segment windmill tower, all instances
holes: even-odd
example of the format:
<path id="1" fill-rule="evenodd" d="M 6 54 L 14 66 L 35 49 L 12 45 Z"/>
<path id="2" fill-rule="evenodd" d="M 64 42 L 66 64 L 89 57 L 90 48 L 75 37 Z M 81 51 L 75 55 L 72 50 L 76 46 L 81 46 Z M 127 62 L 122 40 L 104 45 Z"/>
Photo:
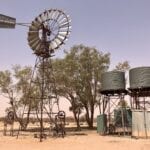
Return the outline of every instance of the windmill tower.
<path id="1" fill-rule="evenodd" d="M 43 117 L 44 113 L 44 109 L 46 109 L 46 105 L 44 104 L 48 104 L 49 110 L 47 113 L 49 115 L 51 122 L 52 120 L 52 114 L 56 114 L 53 109 L 54 105 L 56 105 L 55 108 L 57 107 L 57 112 L 59 112 L 59 102 L 56 89 L 55 82 L 55 78 L 53 75 L 53 70 L 51 61 L 51 57 L 52 57 L 56 49 L 57 49 L 62 45 L 64 44 L 68 37 L 70 33 L 70 21 L 69 16 L 68 16 L 61 10 L 54 9 L 50 9 L 45 11 L 35 18 L 30 27 L 29 28 L 28 37 L 28 41 L 29 45 L 33 51 L 37 58 L 35 64 L 34 70 L 36 73 L 36 69 L 40 75 L 41 76 L 36 79 L 36 85 L 37 85 L 39 89 L 39 93 L 37 99 L 41 100 L 40 101 L 39 103 L 40 123 L 40 140 L 41 142 L 44 134 Z M 34 79 L 31 79 L 31 84 L 34 83 Z M 33 75 L 34 77 L 34 72 Z"/>
<path id="2" fill-rule="evenodd" d="M 0 28 L 15 28 L 15 25 L 21 25 L 29 27 L 28 36 L 28 43 L 36 57 L 36 59 L 31 79 L 30 86 L 27 93 L 29 97 L 30 105 L 32 102 L 35 98 L 38 102 L 38 115 L 39 113 L 38 119 L 40 123 L 40 140 L 41 142 L 44 136 L 44 131 L 43 118 L 46 113 L 49 117 L 51 123 L 53 120 L 52 118 L 53 114 L 57 114 L 55 118 L 65 119 L 61 116 L 64 116 L 66 114 L 64 112 L 59 110 L 59 101 L 55 84 L 55 78 L 53 74 L 52 60 L 51 59 L 56 50 L 62 45 L 66 43 L 64 42 L 67 40 L 70 33 L 71 26 L 70 25 L 71 20 L 70 20 L 69 16 L 65 14 L 62 10 L 54 9 L 49 9 L 51 10 L 46 10 L 34 19 L 30 25 L 23 23 L 16 23 L 16 19 L 11 17 L 0 14 Z M 36 86 L 35 95 L 33 92 L 31 95 L 33 84 Z M 27 118 L 29 119 L 30 111 L 29 111 L 32 107 L 33 106 L 29 105 L 28 116 Z M 58 113 L 54 112 L 54 105 L 56 110 L 57 107 L 57 112 Z M 46 109 L 49 108 L 49 110 Z"/>

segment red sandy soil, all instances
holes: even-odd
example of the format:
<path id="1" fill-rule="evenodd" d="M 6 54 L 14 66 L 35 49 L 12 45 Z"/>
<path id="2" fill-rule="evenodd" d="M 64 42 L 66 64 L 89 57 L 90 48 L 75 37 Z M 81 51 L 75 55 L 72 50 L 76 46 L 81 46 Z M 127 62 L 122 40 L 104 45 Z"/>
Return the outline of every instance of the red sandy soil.
<path id="1" fill-rule="evenodd" d="M 150 139 L 134 139 L 130 137 L 121 137 L 105 136 L 101 136 L 96 133 L 96 131 L 82 131 L 80 134 L 70 133 L 72 134 L 67 134 L 65 138 L 60 138 L 62 137 L 56 138 L 49 137 L 46 139 L 42 141 L 44 142 L 39 142 L 39 139 L 33 137 L 33 135 L 29 135 L 25 136 L 26 135 L 20 135 L 18 139 L 16 139 L 16 136 L 12 137 L 8 136 L 3 136 L 1 131 L 0 134 L 0 150 L 150 150 Z M 1 129 L 2 129 L 2 125 L 1 123 L 0 128 Z M 81 133 L 83 133 L 85 134 L 81 134 Z"/>
<path id="2" fill-rule="evenodd" d="M 47 137 L 47 139 L 44 139 L 43 142 L 39 142 L 39 138 L 34 138 L 32 132 L 32 136 L 30 133 L 24 134 L 20 133 L 18 139 L 17 139 L 15 135 L 14 137 L 8 136 L 3 136 L 3 124 L 1 121 L 0 126 L 0 150 L 150 150 L 150 139 L 134 139 L 129 136 L 122 137 L 106 136 L 101 136 L 95 132 L 97 131 L 95 130 L 91 131 L 85 130 L 80 131 L 82 132 L 68 132 L 65 138 L 59 137 L 55 138 L 51 137 Z M 17 125 L 15 128 L 17 129 Z"/>

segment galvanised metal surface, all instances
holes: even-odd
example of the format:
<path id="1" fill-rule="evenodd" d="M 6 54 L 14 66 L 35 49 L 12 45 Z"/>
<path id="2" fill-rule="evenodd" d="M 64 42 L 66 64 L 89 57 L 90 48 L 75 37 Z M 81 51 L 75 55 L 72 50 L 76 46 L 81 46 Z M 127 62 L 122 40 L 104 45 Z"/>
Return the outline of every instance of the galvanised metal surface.
<path id="1" fill-rule="evenodd" d="M 132 89 L 145 88 L 149 88 L 150 86 L 150 67 L 136 67 L 138 68 L 134 68 L 129 71 L 129 76 L 130 88 Z"/>
<path id="2" fill-rule="evenodd" d="M 101 83 L 102 87 L 101 85 L 102 90 L 100 91 L 114 91 L 118 90 L 117 91 L 121 90 L 125 90 L 125 74 L 124 72 L 116 71 L 109 71 L 111 72 L 106 72 L 102 74 L 102 78 Z"/>
<path id="3" fill-rule="evenodd" d="M 102 134 L 100 135 L 105 135 L 107 130 L 107 115 L 106 114 L 102 114 L 98 116 L 97 117 L 97 133 Z"/>
<path id="4" fill-rule="evenodd" d="M 131 127 L 132 123 L 132 114 L 131 109 L 125 108 L 120 108 L 118 109 L 114 109 L 114 115 L 115 127 L 122 127 L 123 126 L 122 123 L 122 118 L 121 111 L 123 111 L 124 123 L 125 127 Z"/>
<path id="5" fill-rule="evenodd" d="M 16 19 L 5 15 L 0 14 L 0 28 L 15 28 L 16 23 Z"/>
<path id="6" fill-rule="evenodd" d="M 132 110 L 132 136 L 135 137 L 139 137 L 146 138 L 150 137 L 150 111 L 138 110 Z"/>

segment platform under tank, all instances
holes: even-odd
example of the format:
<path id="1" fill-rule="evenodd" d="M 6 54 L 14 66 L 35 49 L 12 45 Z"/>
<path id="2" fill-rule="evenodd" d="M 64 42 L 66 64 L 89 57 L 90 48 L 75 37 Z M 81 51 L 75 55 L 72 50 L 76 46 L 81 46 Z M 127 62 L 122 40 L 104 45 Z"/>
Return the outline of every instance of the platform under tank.
<path id="1" fill-rule="evenodd" d="M 135 90 L 138 89 L 145 89 L 149 88 L 150 90 L 150 67 L 139 67 L 131 69 L 130 68 L 129 75 L 130 89 L 134 90 L 135 88 Z"/>
<path id="2" fill-rule="evenodd" d="M 101 87 L 101 92 L 102 94 L 109 93 L 118 93 L 125 92 L 125 73 L 120 71 L 108 71 L 110 72 L 106 72 L 102 74 Z"/>

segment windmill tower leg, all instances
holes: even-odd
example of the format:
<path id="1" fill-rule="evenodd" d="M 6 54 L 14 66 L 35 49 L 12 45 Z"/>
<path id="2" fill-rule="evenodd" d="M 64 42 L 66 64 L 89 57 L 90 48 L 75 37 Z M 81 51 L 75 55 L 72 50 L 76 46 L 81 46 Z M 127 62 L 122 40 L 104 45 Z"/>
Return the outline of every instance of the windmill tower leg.
<path id="1" fill-rule="evenodd" d="M 44 132 L 44 121 L 43 117 L 47 115 L 49 119 L 49 123 L 52 124 L 54 123 L 54 115 L 56 115 L 59 111 L 59 102 L 56 89 L 55 80 L 52 67 L 51 58 L 45 58 L 37 57 L 35 64 L 35 69 L 34 67 L 33 72 L 34 70 L 29 90 L 32 91 L 31 89 L 36 86 L 36 89 L 38 89 L 37 94 L 35 94 L 35 97 L 30 96 L 29 98 L 31 102 L 33 99 L 38 101 L 38 109 L 39 109 L 38 113 L 37 120 L 39 120 L 40 128 L 40 133 L 39 135 L 40 141 L 41 143 L 44 137 L 45 139 L 46 135 Z M 32 106 L 28 106 L 31 108 L 32 108 Z M 55 105 L 55 111 L 54 108 L 53 108 Z M 32 104 L 32 102 L 29 103 Z"/>

